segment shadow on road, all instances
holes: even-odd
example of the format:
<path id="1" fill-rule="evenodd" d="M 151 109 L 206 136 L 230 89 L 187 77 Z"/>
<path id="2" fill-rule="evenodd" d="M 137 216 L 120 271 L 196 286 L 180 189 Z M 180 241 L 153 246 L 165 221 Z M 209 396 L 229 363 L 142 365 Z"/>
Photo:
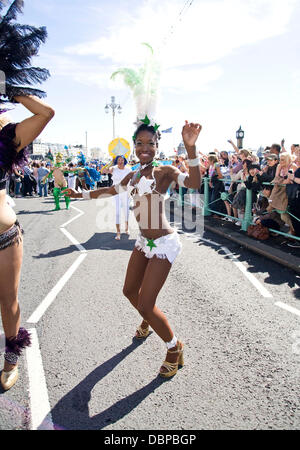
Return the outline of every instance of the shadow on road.
<path id="1" fill-rule="evenodd" d="M 152 393 L 166 381 L 158 376 L 145 386 L 132 394 L 120 400 L 98 414 L 92 417 L 89 414 L 89 402 L 91 398 L 91 392 L 95 385 L 111 372 L 114 368 L 142 343 L 133 339 L 133 343 L 98 367 L 84 379 L 73 389 L 59 401 L 51 411 L 53 421 L 55 429 L 78 430 L 100 430 L 107 426 L 120 420 L 140 404 L 148 395 Z M 118 379 L 114 381 L 118 384 Z"/>
<path id="2" fill-rule="evenodd" d="M 229 258 L 220 247 L 225 245 L 239 261 L 248 263 L 248 271 L 253 274 L 258 273 L 268 273 L 268 275 L 264 281 L 266 284 L 275 285 L 275 286 L 287 283 L 291 289 L 295 288 L 292 292 L 295 298 L 300 300 L 300 279 L 298 274 L 291 270 L 285 268 L 273 261 L 266 260 L 266 258 L 261 257 L 248 251 L 243 247 L 238 244 L 227 241 L 226 243 L 217 236 L 210 233 L 204 232 L 203 238 L 210 239 L 221 245 L 218 246 L 211 244 L 200 239 L 196 242 L 200 245 L 207 246 L 213 249 L 220 254 L 224 254 L 224 258 Z"/>
<path id="3" fill-rule="evenodd" d="M 119 241 L 115 240 L 116 233 L 105 232 L 103 233 L 95 233 L 89 240 L 84 243 L 81 243 L 85 250 L 124 250 L 132 251 L 134 249 L 135 239 L 129 239 L 127 235 L 122 235 L 121 240 Z M 55 257 L 64 255 L 79 251 L 75 245 L 69 245 L 71 246 L 50 251 L 50 252 L 33 256 L 35 259 Z"/>
<path id="4" fill-rule="evenodd" d="M 32 211 L 24 210 L 20 210 L 17 215 L 19 216 L 20 215 L 40 214 L 47 215 L 51 214 L 52 216 L 54 213 L 54 211 L 53 210 L 41 211 Z"/>

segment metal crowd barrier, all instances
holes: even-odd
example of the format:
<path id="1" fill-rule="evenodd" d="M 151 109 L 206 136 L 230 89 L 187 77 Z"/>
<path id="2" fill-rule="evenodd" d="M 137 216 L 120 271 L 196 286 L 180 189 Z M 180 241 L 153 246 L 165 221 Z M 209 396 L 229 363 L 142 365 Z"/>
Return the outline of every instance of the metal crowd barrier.
<path id="1" fill-rule="evenodd" d="M 218 198 L 212 202 L 209 202 L 209 185 L 210 177 L 203 177 L 204 189 L 204 200 L 202 208 L 202 212 L 203 216 L 209 216 L 213 213 L 219 215 L 230 218 L 234 221 L 241 221 L 241 230 L 247 232 L 248 227 L 253 224 L 252 207 L 252 190 L 246 188 L 246 200 L 244 216 L 243 218 L 238 218 L 216 211 L 209 206 L 220 200 L 224 201 L 228 200 L 226 192 L 222 192 L 219 198 Z M 270 231 L 277 234 L 300 241 L 300 237 L 294 236 L 290 234 L 270 228 L 269 229 Z M 181 207 L 182 203 L 192 206 L 191 203 L 183 200 L 183 192 L 180 186 L 179 191 L 178 203 Z M 286 213 L 295 219 L 300 222 L 300 219 L 296 217 L 287 210 L 283 211 L 275 210 L 281 214 Z M 231 179 L 227 178 L 225 179 L 219 179 L 219 181 L 231 182 Z M 271 183 L 263 182 L 262 185 L 275 185 L 275 183 Z M 234 183 L 243 183 L 243 180 L 238 180 Z"/>

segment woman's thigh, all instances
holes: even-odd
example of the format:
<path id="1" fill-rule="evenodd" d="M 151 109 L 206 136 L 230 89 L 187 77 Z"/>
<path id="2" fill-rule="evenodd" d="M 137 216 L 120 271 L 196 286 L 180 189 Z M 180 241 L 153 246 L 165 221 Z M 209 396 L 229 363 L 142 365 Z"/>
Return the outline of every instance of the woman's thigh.
<path id="1" fill-rule="evenodd" d="M 10 302 L 16 298 L 18 293 L 18 289 L 21 271 L 23 252 L 23 244 L 22 239 L 20 242 L 13 245 L 3 250 L 0 250 L 0 303 L 3 304 L 6 302 Z"/>
<path id="2" fill-rule="evenodd" d="M 158 295 L 166 280 L 170 271 L 172 264 L 166 259 L 161 259 L 156 257 L 150 259 L 145 271 L 140 291 L 139 298 L 139 308 L 143 309 L 148 308 L 153 309 Z"/>
<path id="3" fill-rule="evenodd" d="M 144 253 L 136 248 L 134 248 L 129 261 L 126 274 L 124 285 L 124 291 L 125 295 L 132 293 L 138 293 L 142 284 L 147 266 L 149 262 L 149 259 L 145 257 Z"/>

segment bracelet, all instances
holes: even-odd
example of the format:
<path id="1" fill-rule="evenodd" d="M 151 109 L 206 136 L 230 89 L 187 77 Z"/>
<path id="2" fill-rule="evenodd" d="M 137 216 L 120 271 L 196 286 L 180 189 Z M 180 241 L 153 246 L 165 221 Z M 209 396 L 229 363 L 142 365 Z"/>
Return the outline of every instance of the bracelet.
<path id="1" fill-rule="evenodd" d="M 188 163 L 189 167 L 195 167 L 200 165 L 200 160 L 199 156 L 193 159 L 188 159 Z"/>
<path id="2" fill-rule="evenodd" d="M 84 200 L 88 200 L 91 199 L 90 192 L 92 191 L 83 190 L 82 193 L 82 197 Z"/>

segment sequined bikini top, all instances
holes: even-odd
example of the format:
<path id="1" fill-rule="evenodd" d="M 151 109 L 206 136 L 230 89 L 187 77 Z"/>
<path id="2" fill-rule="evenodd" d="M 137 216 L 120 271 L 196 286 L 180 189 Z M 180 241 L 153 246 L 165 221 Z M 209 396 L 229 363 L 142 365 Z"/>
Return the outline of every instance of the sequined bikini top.
<path id="1" fill-rule="evenodd" d="M 130 183 L 127 187 L 127 192 L 132 196 L 137 195 L 141 196 L 155 193 L 161 196 L 165 197 L 167 194 L 163 194 L 157 191 L 156 188 L 156 179 L 153 172 L 154 170 L 153 168 L 152 173 L 152 177 L 153 178 L 149 179 L 144 176 L 142 176 L 138 182 L 139 183 L 133 184 L 136 180 L 139 174 L 139 172 L 135 173 L 132 178 Z"/>

